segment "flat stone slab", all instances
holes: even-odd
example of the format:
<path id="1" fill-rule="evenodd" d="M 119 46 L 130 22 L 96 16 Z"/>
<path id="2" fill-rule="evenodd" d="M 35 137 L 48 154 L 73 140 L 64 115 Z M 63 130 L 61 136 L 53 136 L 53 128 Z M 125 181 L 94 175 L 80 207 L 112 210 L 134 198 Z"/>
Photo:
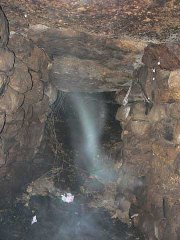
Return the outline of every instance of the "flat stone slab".
<path id="1" fill-rule="evenodd" d="M 50 72 L 50 77 L 57 89 L 65 91 L 109 91 L 118 90 L 124 86 L 128 86 L 132 83 L 134 69 L 141 64 L 141 59 L 146 42 L 139 42 L 135 39 L 131 39 L 113 40 L 104 38 L 104 37 L 92 35 L 69 29 L 46 29 L 37 31 L 37 27 L 31 27 L 29 31 L 29 36 L 39 47 L 43 48 L 52 60 L 52 68 Z"/>

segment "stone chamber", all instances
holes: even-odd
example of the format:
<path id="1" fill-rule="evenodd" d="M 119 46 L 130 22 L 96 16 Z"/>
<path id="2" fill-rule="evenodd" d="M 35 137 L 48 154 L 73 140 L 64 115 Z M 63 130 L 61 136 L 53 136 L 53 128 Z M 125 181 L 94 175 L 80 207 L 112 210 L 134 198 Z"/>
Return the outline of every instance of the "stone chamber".
<path id="1" fill-rule="evenodd" d="M 180 37 L 180 5 L 178 0 L 138 0 L 134 1 L 102 0 L 56 1 L 28 0 L 2 0 L 0 11 L 0 240 L 60 240 L 72 239 L 83 240 L 136 240 L 180 240 Z"/>

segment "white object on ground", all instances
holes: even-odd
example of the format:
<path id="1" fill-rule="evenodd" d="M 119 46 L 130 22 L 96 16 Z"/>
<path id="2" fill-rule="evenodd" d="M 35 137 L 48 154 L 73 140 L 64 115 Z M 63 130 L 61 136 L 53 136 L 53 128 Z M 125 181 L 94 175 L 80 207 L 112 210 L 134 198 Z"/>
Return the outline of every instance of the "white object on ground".
<path id="1" fill-rule="evenodd" d="M 61 198 L 63 202 L 70 203 L 74 201 L 74 197 L 71 193 L 67 193 L 63 195 L 60 196 L 63 198 Z"/>
<path id="2" fill-rule="evenodd" d="M 37 217 L 35 216 L 37 215 L 33 216 L 31 223 L 31 225 L 32 225 L 37 222 Z"/>

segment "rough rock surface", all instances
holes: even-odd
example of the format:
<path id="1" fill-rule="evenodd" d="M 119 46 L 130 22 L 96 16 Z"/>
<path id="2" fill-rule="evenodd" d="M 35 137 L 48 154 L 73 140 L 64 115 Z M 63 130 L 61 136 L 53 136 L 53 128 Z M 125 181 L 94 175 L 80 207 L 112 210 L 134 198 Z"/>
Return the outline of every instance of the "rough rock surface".
<path id="1" fill-rule="evenodd" d="M 43 72 L 47 72 L 49 60 L 44 51 L 36 46 L 30 41 L 21 35 L 18 34 L 11 37 L 9 44 L 7 47 L 9 33 L 7 20 L 1 9 L 0 12 L 0 69 L 1 73 L 0 78 L 0 176 L 1 182 L 0 193 L 2 198 L 5 197 L 10 201 L 10 191 L 4 191 L 5 187 L 12 189 L 14 185 L 16 189 L 22 179 L 22 175 L 17 173 L 23 171 L 24 164 L 27 160 L 32 161 L 33 157 L 37 152 L 43 138 L 44 126 L 49 108 L 48 96 L 44 96 L 44 91 Z M 12 177 L 14 183 L 7 179 Z M 15 171 L 14 179 L 12 172 Z M 49 77 L 46 76 L 46 82 Z"/>
<path id="2" fill-rule="evenodd" d="M 133 220 L 135 225 L 139 226 L 145 234 L 147 239 L 179 239 L 180 229 L 179 213 L 180 205 L 179 201 L 180 197 L 179 184 L 180 186 L 179 166 L 177 162 L 179 162 L 180 142 L 180 125 L 179 120 L 180 116 L 178 111 L 180 90 L 179 89 L 179 67 L 177 59 L 174 61 L 175 52 L 170 52 L 162 45 L 150 46 L 145 49 L 143 60 L 147 65 L 138 73 L 139 83 L 144 88 L 144 99 L 139 103 L 130 104 L 130 113 L 128 117 L 122 118 L 124 110 L 121 106 L 116 117 L 121 123 L 123 127 L 123 141 L 124 143 L 123 156 L 124 163 L 120 171 L 118 183 L 120 191 L 126 199 L 130 201 L 132 206 L 135 210 Z M 126 189 L 136 198 L 135 202 L 124 192 L 122 186 L 126 183 L 127 179 L 135 184 L 131 189 L 129 183 Z M 159 49 L 164 52 L 159 53 Z M 158 66 L 157 61 L 161 61 Z M 150 51 L 148 55 L 146 51 Z M 176 44 L 173 46 L 176 48 Z"/>
<path id="3" fill-rule="evenodd" d="M 13 176 L 18 176 L 20 186 L 21 179 L 22 170 L 24 161 L 28 165 L 38 151 L 42 141 L 49 100 L 53 104 L 58 89 L 66 91 L 102 91 L 117 90 L 116 100 L 121 106 L 118 111 L 116 117 L 120 122 L 123 129 L 122 135 L 123 147 L 119 159 L 120 163 L 119 167 L 115 166 L 119 176 L 116 184 L 108 184 L 95 206 L 105 207 L 117 217 L 127 223 L 131 220 L 132 224 L 139 227 L 149 240 L 176 240 L 180 238 L 180 221 L 179 217 L 180 205 L 179 201 L 180 195 L 179 187 L 180 183 L 180 102 L 179 73 L 180 65 L 179 28 L 180 24 L 179 11 L 179 0 L 164 1 L 160 0 L 114 1 L 70 1 L 13 0 L 2 1 L 0 1 L 9 19 L 11 32 L 9 41 L 8 23 L 4 13 L 0 10 L 0 150 L 0 173 L 1 183 L 0 194 L 9 197 L 9 189 L 17 189 L 16 183 L 12 182 Z M 49 86 L 49 70 L 52 82 Z M 8 186 L 4 185 L 4 181 L 8 182 Z"/>
<path id="4" fill-rule="evenodd" d="M 110 91 L 119 89 L 122 86 L 130 85 L 133 78 L 134 69 L 140 64 L 139 60 L 143 52 L 143 50 L 146 45 L 145 41 L 139 42 L 135 39 L 126 38 L 121 40 L 109 40 L 103 37 L 99 38 L 82 32 L 69 29 L 63 29 L 59 30 L 55 29 L 51 29 L 43 30 L 43 32 L 37 32 L 35 26 L 29 31 L 29 37 L 40 47 L 44 49 L 52 60 L 52 67 L 50 73 L 50 78 L 57 89 L 65 91 Z"/>
<path id="5" fill-rule="evenodd" d="M 2 0 L 1 4 L 9 19 L 11 28 L 13 31 L 22 29 L 34 24 L 39 24 L 58 28 L 65 27 L 77 30 L 114 37 L 120 37 L 126 35 L 145 37 L 163 40 L 167 38 L 178 38 L 180 22 L 179 13 L 179 0 L 135 0 L 131 1 L 127 0 L 122 1 L 120 0 L 67 0 L 53 0 L 49 1 L 39 0 L 14 0 L 13 2 L 10 0 Z"/>

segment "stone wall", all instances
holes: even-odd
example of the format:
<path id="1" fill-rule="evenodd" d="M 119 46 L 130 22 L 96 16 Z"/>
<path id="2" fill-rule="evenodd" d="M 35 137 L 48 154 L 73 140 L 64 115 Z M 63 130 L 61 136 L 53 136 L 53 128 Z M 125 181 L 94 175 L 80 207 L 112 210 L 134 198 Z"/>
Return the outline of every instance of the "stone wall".
<path id="1" fill-rule="evenodd" d="M 123 153 L 123 165 L 119 172 L 118 187 L 121 193 L 131 204 L 129 211 L 133 224 L 139 227 L 145 234 L 147 239 L 155 239 L 164 240 L 172 239 L 176 240 L 180 238 L 180 220 L 179 216 L 180 208 L 180 193 L 179 189 L 180 183 L 180 91 L 180 45 L 175 43 L 173 44 L 158 44 L 160 45 L 151 44 L 145 48 L 142 60 L 144 64 L 135 75 L 136 79 L 129 97 L 131 100 L 136 99 L 133 103 L 121 106 L 117 113 L 116 118 L 122 123 L 123 129 L 122 137 L 124 146 Z M 116 98 L 122 105 L 122 98 Z"/>
<path id="2" fill-rule="evenodd" d="M 44 51 L 36 46 L 24 36 L 12 32 L 9 39 L 8 21 L 1 9 L 0 11 L 0 172 L 1 184 L 3 184 L 3 180 L 7 180 L 11 174 L 11 169 L 15 168 L 15 166 L 22 162 L 31 161 L 37 152 L 43 138 L 44 128 L 46 119 L 49 109 L 49 100 L 48 96 L 44 94 L 46 85 L 48 85 L 48 69 L 50 65 L 49 59 Z M 1 196 L 5 193 L 2 186 L 0 190 Z"/>

